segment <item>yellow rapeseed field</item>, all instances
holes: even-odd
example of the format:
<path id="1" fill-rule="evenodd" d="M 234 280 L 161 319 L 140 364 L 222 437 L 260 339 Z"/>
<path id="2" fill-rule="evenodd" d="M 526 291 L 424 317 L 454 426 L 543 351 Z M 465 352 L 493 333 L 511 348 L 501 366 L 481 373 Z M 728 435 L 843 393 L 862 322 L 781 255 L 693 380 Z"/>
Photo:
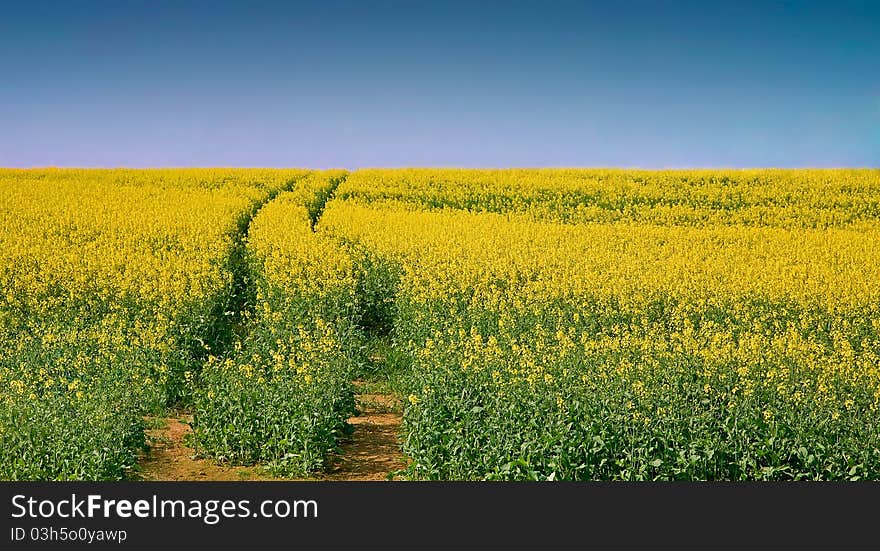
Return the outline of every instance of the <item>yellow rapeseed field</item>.
<path id="1" fill-rule="evenodd" d="M 224 310 L 234 280 L 229 260 L 242 226 L 258 204 L 305 175 L 306 171 L 196 169 L 174 170 L 44 170 L 0 170 L 0 449 L 0 478 L 118 478 L 133 464 L 135 451 L 143 445 L 142 413 L 179 399 L 205 348 L 221 337 L 215 312 Z"/>
<path id="2" fill-rule="evenodd" d="M 880 180 L 877 170 L 803 170 L 367 169 L 354 172 L 256 169 L 78 170 L 0 170 L 0 479 L 118 479 L 129 475 L 144 441 L 144 415 L 172 405 L 191 407 L 197 451 L 223 462 L 267 465 L 275 474 L 302 476 L 323 468 L 355 408 L 352 382 L 369 364 L 403 400 L 404 418 L 401 439 L 410 477 L 420 479 L 649 480 L 880 479 Z M 379 346 L 382 360 L 368 359 L 369 349 Z"/>
<path id="3" fill-rule="evenodd" d="M 372 170 L 356 172 L 342 185 L 321 220 L 319 230 L 359 244 L 396 270 L 393 338 L 411 360 L 404 444 L 415 476 L 427 478 L 668 479 L 878 478 L 880 469 L 880 299 L 880 179 L 876 170 L 808 171 Z"/>
<path id="4" fill-rule="evenodd" d="M 253 308 L 246 322 L 246 329 L 228 354 L 210 357 L 201 375 L 195 401 L 194 432 L 200 450 L 224 461 L 242 464 L 260 463 L 277 474 L 302 476 L 322 467 L 327 454 L 336 449 L 336 437 L 343 431 L 346 419 L 354 413 L 354 395 L 351 383 L 359 356 L 357 322 L 357 270 L 351 256 L 336 240 L 313 232 L 311 227 L 325 200 L 346 174 L 342 171 L 316 172 L 265 206 L 252 221 L 247 242 L 247 258 L 254 281 Z"/>

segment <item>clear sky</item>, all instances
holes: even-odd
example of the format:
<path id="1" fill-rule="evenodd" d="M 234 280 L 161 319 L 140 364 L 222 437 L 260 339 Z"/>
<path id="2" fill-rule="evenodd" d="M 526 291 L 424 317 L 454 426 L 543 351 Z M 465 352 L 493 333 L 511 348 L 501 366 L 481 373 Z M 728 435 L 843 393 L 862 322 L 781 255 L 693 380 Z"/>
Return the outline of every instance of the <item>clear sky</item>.
<path id="1" fill-rule="evenodd" d="M 6 1 L 0 0 L 0 166 L 264 166 L 357 168 L 367 166 L 621 166 L 625 167 L 880 166 L 880 1 L 697 1 L 519 2 L 515 1 L 283 2 Z"/>

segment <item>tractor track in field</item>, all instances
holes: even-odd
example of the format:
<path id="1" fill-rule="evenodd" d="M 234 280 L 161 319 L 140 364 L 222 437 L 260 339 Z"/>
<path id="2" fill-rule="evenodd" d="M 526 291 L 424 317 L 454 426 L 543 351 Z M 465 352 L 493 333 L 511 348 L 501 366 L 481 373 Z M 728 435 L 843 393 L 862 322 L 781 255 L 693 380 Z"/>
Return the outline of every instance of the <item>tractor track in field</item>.
<path id="1" fill-rule="evenodd" d="M 400 447 L 399 436 L 402 418 L 399 399 L 393 394 L 373 389 L 370 384 L 355 380 L 357 414 L 347 420 L 353 430 L 339 440 L 339 451 L 329 457 L 327 470 L 307 478 L 293 480 L 335 481 L 374 481 L 389 480 L 406 467 L 406 461 Z M 221 464 L 209 458 L 200 457 L 190 442 L 192 431 L 192 411 L 185 409 L 171 409 L 163 415 L 145 417 L 148 449 L 141 454 L 132 478 L 147 481 L 237 481 L 292 480 L 274 477 L 260 466 L 233 466 Z M 230 268 L 233 273 L 232 290 L 227 307 L 221 313 L 221 331 L 212 336 L 212 348 L 215 354 L 221 354 L 245 328 L 242 322 L 250 305 L 249 294 L 250 275 L 243 261 L 245 242 L 251 222 L 263 206 L 273 200 L 277 193 L 272 193 L 262 202 L 254 206 L 246 217 L 240 221 L 235 243 L 230 258 Z M 317 225 L 325 206 L 334 197 L 335 187 L 322 197 L 310 213 L 311 231 L 317 231 Z M 383 358 L 374 358 L 369 361 L 381 363 Z"/>
<path id="2" fill-rule="evenodd" d="M 141 455 L 135 479 L 147 481 L 262 481 L 285 480 L 338 481 L 378 481 L 391 480 L 407 465 L 399 444 L 399 435 L 402 417 L 400 413 L 398 400 L 393 394 L 379 393 L 363 393 L 355 395 L 359 413 L 348 420 L 352 427 L 352 432 L 340 440 L 340 452 L 330 457 L 327 471 L 307 478 L 295 479 L 274 477 L 260 466 L 237 466 L 220 464 L 211 459 L 200 457 L 190 444 L 192 413 L 186 410 L 179 410 L 168 416 L 147 418 L 148 425 L 152 427 L 146 431 L 149 449 Z"/>
<path id="3" fill-rule="evenodd" d="M 145 416 L 147 448 L 141 453 L 132 478 L 140 480 L 163 481 L 236 480 L 273 479 L 256 468 L 224 466 L 210 459 L 198 457 L 189 443 L 191 433 L 192 411 L 176 408 L 172 405 L 164 415 Z M 281 194 L 293 188 L 302 177 L 291 181 L 286 186 L 268 193 L 262 201 L 254 203 L 238 221 L 228 259 L 228 268 L 233 276 L 230 291 L 225 304 L 218 304 L 212 315 L 216 321 L 206 339 L 211 354 L 220 356 L 229 349 L 234 341 L 245 329 L 244 319 L 247 310 L 252 307 L 252 280 L 245 261 L 246 241 L 252 222 L 262 208 Z M 203 364 L 208 355 L 208 350 L 201 350 L 195 355 L 196 363 Z"/>
<path id="4" fill-rule="evenodd" d="M 333 481 L 376 481 L 393 479 L 396 473 L 406 467 L 406 460 L 400 448 L 399 438 L 402 416 L 399 412 L 399 400 L 391 393 L 362 393 L 356 395 L 359 414 L 348 420 L 354 431 L 340 442 L 341 452 L 331 459 L 328 471 L 319 479 Z M 361 381 L 354 381 L 355 386 L 362 389 L 365 385 Z"/>
<path id="5" fill-rule="evenodd" d="M 164 417 L 148 417 L 148 424 L 154 427 L 146 431 L 149 448 L 140 458 L 137 479 L 147 481 L 241 481 L 278 480 L 258 467 L 228 466 L 220 464 L 210 459 L 199 457 L 190 445 L 189 440 L 192 430 L 190 424 L 192 420 L 192 413 L 182 410 L 173 415 Z"/>
<path id="6" fill-rule="evenodd" d="M 211 459 L 200 457 L 190 444 L 192 413 L 186 410 L 180 410 L 163 417 L 150 416 L 146 419 L 151 428 L 146 431 L 149 448 L 140 458 L 136 479 L 147 481 L 260 481 L 283 480 L 340 481 L 377 481 L 392 480 L 398 472 L 406 467 L 406 460 L 400 448 L 399 437 L 402 416 L 399 412 L 399 400 L 391 393 L 356 393 L 358 414 L 348 419 L 353 432 L 339 440 L 340 451 L 329 458 L 327 471 L 307 478 L 295 479 L 274 477 L 260 466 L 236 466 L 220 464 Z M 360 381 L 355 381 L 356 388 L 364 386 Z"/>

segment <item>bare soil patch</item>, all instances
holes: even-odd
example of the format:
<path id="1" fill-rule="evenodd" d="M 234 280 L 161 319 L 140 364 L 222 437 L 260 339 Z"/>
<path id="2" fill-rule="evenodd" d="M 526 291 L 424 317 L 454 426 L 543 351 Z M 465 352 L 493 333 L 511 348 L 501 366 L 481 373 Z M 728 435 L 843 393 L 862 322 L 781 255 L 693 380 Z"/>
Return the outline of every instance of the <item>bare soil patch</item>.
<path id="1" fill-rule="evenodd" d="M 401 420 L 399 400 L 392 394 L 367 393 L 356 395 L 359 414 L 348 420 L 354 430 L 340 442 L 341 452 L 330 458 L 328 471 L 302 480 L 353 481 L 380 481 L 394 479 L 395 473 L 406 467 L 406 460 L 400 448 L 399 439 Z M 148 426 L 155 427 L 146 431 L 150 449 L 141 456 L 137 478 L 150 481 L 238 481 L 287 480 L 271 476 L 258 466 L 252 467 L 221 465 L 208 458 L 200 458 L 189 444 L 192 416 L 189 412 L 178 412 L 173 416 L 147 418 Z"/>
<path id="2" fill-rule="evenodd" d="M 148 418 L 149 426 L 160 427 L 147 430 L 147 439 L 150 449 L 140 459 L 139 479 L 153 481 L 230 481 L 253 480 L 275 480 L 277 479 L 261 471 L 259 467 L 249 467 L 220 465 L 210 459 L 198 458 L 193 448 L 189 446 L 188 439 L 192 431 L 190 424 L 193 415 L 181 411 L 176 416 L 160 418 Z"/>
<path id="3" fill-rule="evenodd" d="M 356 396 L 360 414 L 348 420 L 354 428 L 353 432 L 339 444 L 342 451 L 331 460 L 331 465 L 327 473 L 322 476 L 321 480 L 350 481 L 377 481 L 393 479 L 395 473 L 406 466 L 406 461 L 399 444 L 399 434 L 402 417 L 395 397 L 390 394 L 360 394 Z"/>

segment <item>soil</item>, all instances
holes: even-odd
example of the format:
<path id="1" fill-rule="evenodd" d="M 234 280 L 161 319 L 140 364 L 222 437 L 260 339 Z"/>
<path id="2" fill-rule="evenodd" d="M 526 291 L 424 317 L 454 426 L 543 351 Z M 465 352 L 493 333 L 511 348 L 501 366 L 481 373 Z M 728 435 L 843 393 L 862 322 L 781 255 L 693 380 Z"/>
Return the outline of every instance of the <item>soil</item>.
<path id="1" fill-rule="evenodd" d="M 386 480 L 394 478 L 395 474 L 407 465 L 400 448 L 398 437 L 401 425 L 400 404 L 393 394 L 370 393 L 370 387 L 362 381 L 353 381 L 363 393 L 356 395 L 359 415 L 348 419 L 354 430 L 340 441 L 340 452 L 329 458 L 329 469 L 306 480 L 354 481 L 359 480 Z M 259 466 L 247 467 L 221 465 L 209 459 L 199 458 L 190 444 L 192 412 L 178 411 L 169 417 L 147 417 L 148 426 L 157 427 L 146 431 L 149 448 L 140 458 L 135 478 L 156 481 L 198 481 L 277 480 Z M 240 316 L 229 320 L 231 327 L 230 336 L 244 332 Z M 381 365 L 386 359 L 380 346 L 369 359 L 375 365 Z M 313 232 L 323 209 L 323 203 L 312 219 Z M 240 286 L 244 273 L 237 271 L 234 276 L 236 286 Z M 242 232 L 242 236 L 247 236 L 252 215 Z M 239 303 L 234 311 L 241 312 L 245 303 Z M 383 345 L 382 338 L 376 338 L 374 344 Z"/>
<path id="2" fill-rule="evenodd" d="M 402 417 L 394 397 L 389 394 L 361 394 L 356 396 L 360 414 L 349 419 L 349 423 L 354 427 L 353 433 L 340 442 L 341 451 L 338 456 L 331 458 L 331 468 L 319 479 L 337 481 L 371 481 L 392 480 L 396 472 L 406 467 L 405 458 L 401 451 L 398 438 Z"/>
<path id="3" fill-rule="evenodd" d="M 156 481 L 230 481 L 253 480 L 273 480 L 274 478 L 260 471 L 258 467 L 227 466 L 218 464 L 211 460 L 197 457 L 195 451 L 188 444 L 188 438 L 192 431 L 191 427 L 192 415 L 185 412 L 179 412 L 177 416 L 161 418 L 147 418 L 149 425 L 164 427 L 147 430 L 147 439 L 150 449 L 143 455 L 139 464 L 139 478 L 143 480 Z"/>
<path id="4" fill-rule="evenodd" d="M 359 414 L 347 420 L 353 427 L 353 432 L 340 441 L 341 452 L 330 458 L 328 471 L 303 480 L 352 481 L 377 481 L 393 479 L 395 473 L 407 465 L 399 446 L 398 436 L 402 419 L 396 399 L 391 394 L 361 394 L 356 396 Z M 258 466 L 248 467 L 220 465 L 210 459 L 200 458 L 188 444 L 191 427 L 192 415 L 186 412 L 178 412 L 175 416 L 160 418 L 148 418 L 149 425 L 163 427 L 147 430 L 149 449 L 140 459 L 138 478 L 151 481 L 239 481 L 282 480 L 268 474 Z"/>

